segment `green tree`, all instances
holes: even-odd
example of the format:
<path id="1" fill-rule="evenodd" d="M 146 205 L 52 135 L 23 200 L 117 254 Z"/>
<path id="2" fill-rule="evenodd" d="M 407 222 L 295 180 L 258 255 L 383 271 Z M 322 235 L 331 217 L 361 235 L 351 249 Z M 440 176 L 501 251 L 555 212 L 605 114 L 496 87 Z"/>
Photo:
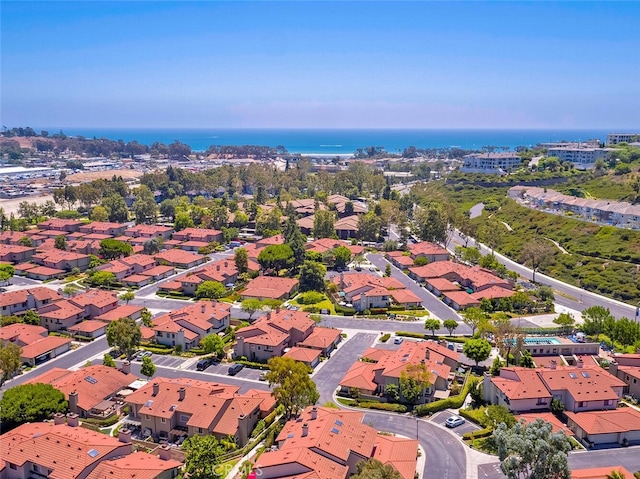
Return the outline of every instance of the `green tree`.
<path id="1" fill-rule="evenodd" d="M 10 342 L 5 343 L 0 340 L 0 370 L 1 374 L 0 379 L 0 387 L 17 372 L 20 370 L 21 364 L 20 356 L 23 349 L 14 343 Z"/>
<path id="2" fill-rule="evenodd" d="M 394 402 L 398 402 L 400 398 L 400 391 L 398 385 L 394 383 L 390 383 L 386 385 L 385 389 L 385 393 L 388 399 Z"/>
<path id="3" fill-rule="evenodd" d="M 515 425 L 517 421 L 515 417 L 505 406 L 499 405 L 489 405 L 486 410 L 486 414 L 491 422 L 493 427 L 496 428 L 501 424 L 505 424 L 509 428 Z"/>
<path id="4" fill-rule="evenodd" d="M 292 250 L 293 254 L 293 267 L 297 268 L 304 262 L 306 255 L 307 238 L 296 225 L 296 227 L 293 232 L 289 240 L 285 240 Z"/>
<path id="5" fill-rule="evenodd" d="M 128 209 L 125 201 L 123 197 L 119 194 L 114 194 L 104 199 L 102 205 L 108 212 L 108 219 L 110 222 L 123 223 L 128 221 Z"/>
<path id="6" fill-rule="evenodd" d="M 613 469 L 606 477 L 605 479 L 626 479 L 625 475 L 621 472 L 618 470 Z"/>
<path id="7" fill-rule="evenodd" d="M 443 321 L 443 327 L 449 331 L 449 336 L 452 336 L 454 331 L 458 326 L 458 322 L 452 319 L 448 319 Z"/>
<path id="8" fill-rule="evenodd" d="M 117 367 L 116 363 L 114 359 L 109 353 L 105 353 L 103 357 L 103 365 L 109 367 L 115 368 Z"/>
<path id="9" fill-rule="evenodd" d="M 142 375 L 146 376 L 148 379 L 154 375 L 156 370 L 156 367 L 152 360 L 150 356 L 143 356 L 141 362 L 141 367 L 140 371 Z"/>
<path id="10" fill-rule="evenodd" d="M 130 360 L 132 355 L 139 346 L 141 339 L 141 331 L 135 320 L 128 318 L 122 318 L 116 321 L 112 321 L 107 328 L 106 337 L 109 347 L 116 348 L 121 354 L 125 354 L 128 360 Z"/>
<path id="11" fill-rule="evenodd" d="M 226 452 L 226 448 L 221 443 L 215 436 L 209 434 L 205 435 L 194 435 L 185 440 L 181 447 L 185 453 L 184 474 L 191 479 L 208 479 L 217 476 L 214 467 L 220 463 L 220 456 Z"/>
<path id="12" fill-rule="evenodd" d="M 32 310 L 28 310 L 22 315 L 22 319 L 25 324 L 34 325 L 40 325 L 41 321 L 40 317 L 36 311 Z"/>
<path id="13" fill-rule="evenodd" d="M 68 408 L 67 402 L 63 393 L 49 384 L 38 383 L 21 385 L 11 388 L 4 392 L 3 396 L 0 400 L 0 421 L 3 425 L 3 432 L 27 422 L 38 422 L 46 419 L 50 419 L 53 414 L 58 413 L 66 413 Z"/>
<path id="14" fill-rule="evenodd" d="M 615 319 L 608 308 L 601 306 L 593 306 L 582 311 L 583 324 L 580 327 L 581 331 L 588 335 L 598 335 L 610 330 L 615 322 Z"/>
<path id="15" fill-rule="evenodd" d="M 186 212 L 178 212 L 175 217 L 174 227 L 175 231 L 180 231 L 184 229 L 194 227 L 194 222 L 190 215 Z"/>
<path id="16" fill-rule="evenodd" d="M 224 356 L 224 347 L 225 345 L 223 339 L 219 335 L 215 334 L 211 334 L 206 336 L 201 340 L 200 345 L 204 349 L 205 353 L 210 354 L 215 353 L 216 357 L 220 358 Z"/>
<path id="17" fill-rule="evenodd" d="M 476 307 L 471 307 L 464 310 L 462 314 L 463 319 L 463 323 L 470 327 L 472 330 L 472 336 L 475 335 L 476 330 L 483 320 L 487 319 L 487 315 L 480 309 Z"/>
<path id="18" fill-rule="evenodd" d="M 377 240 L 380 235 L 382 224 L 382 219 L 372 211 L 358 218 L 358 235 L 361 240 L 371 242 L 377 241 Z"/>
<path id="19" fill-rule="evenodd" d="M 352 479 L 403 479 L 403 477 L 391 464 L 384 464 L 376 459 L 371 458 L 369 459 L 358 462 L 356 466 L 356 474 L 350 477 Z"/>
<path id="20" fill-rule="evenodd" d="M 135 191 L 135 198 L 132 208 L 133 212 L 136 218 L 136 223 L 144 223 L 157 221 L 158 209 L 153 192 L 146 185 L 142 185 Z"/>
<path id="21" fill-rule="evenodd" d="M 258 256 L 258 261 L 262 268 L 272 270 L 278 275 L 280 270 L 293 266 L 294 258 L 293 251 L 289 245 L 283 244 L 279 244 L 277 245 L 269 245 L 262 250 Z"/>
<path id="22" fill-rule="evenodd" d="M 15 267 L 9 264 L 0 264 L 0 282 L 4 282 L 9 280 L 13 277 L 15 273 Z"/>
<path id="23" fill-rule="evenodd" d="M 96 205 L 98 206 L 94 206 L 92 210 L 90 215 L 90 219 L 94 221 L 103 222 L 107 221 L 109 218 L 109 213 L 106 208 L 100 205 Z"/>
<path id="24" fill-rule="evenodd" d="M 125 301 L 126 304 L 135 299 L 135 293 L 132 291 L 127 291 L 123 293 L 119 296 L 119 298 L 120 300 Z"/>
<path id="25" fill-rule="evenodd" d="M 309 261 L 305 261 L 300 268 L 299 285 L 300 292 L 312 291 L 325 292 L 325 283 L 324 278 L 326 274 L 326 268 L 320 263 Z"/>
<path id="26" fill-rule="evenodd" d="M 441 321 L 438 319 L 434 318 L 430 318 L 426 320 L 425 321 L 425 329 L 429 330 L 432 332 L 432 336 L 436 337 L 435 336 L 435 331 L 441 328 Z"/>
<path id="27" fill-rule="evenodd" d="M 480 227 L 478 232 L 480 237 L 480 240 L 491 249 L 491 256 L 495 256 L 495 249 L 500 247 L 504 240 L 504 235 L 505 229 L 504 225 L 493 217 L 491 217 Z"/>
<path id="28" fill-rule="evenodd" d="M 386 267 L 385 268 L 384 276 L 386 277 L 390 277 L 392 273 L 391 265 L 387 263 Z"/>
<path id="29" fill-rule="evenodd" d="M 315 239 L 322 238 L 330 238 L 335 237 L 336 233 L 335 228 L 335 215 L 333 211 L 327 210 L 316 210 L 314 218 L 313 235 Z"/>
<path id="30" fill-rule="evenodd" d="M 561 399 L 555 398 L 553 398 L 550 404 L 550 409 L 553 414 L 560 418 L 562 414 L 565 409 L 565 406 Z"/>
<path id="31" fill-rule="evenodd" d="M 250 321 L 254 314 L 264 308 L 264 304 L 261 300 L 254 298 L 248 298 L 243 300 L 241 304 L 241 310 L 249 314 L 248 320 Z"/>
<path id="32" fill-rule="evenodd" d="M 240 274 L 247 272 L 248 268 L 248 254 L 246 248 L 239 248 L 235 250 L 234 257 L 235 264 L 237 269 Z"/>
<path id="33" fill-rule="evenodd" d="M 115 274 L 111 272 L 107 271 L 96 271 L 91 275 L 87 278 L 87 282 L 93 286 L 97 287 L 101 287 L 108 288 L 117 281 Z"/>
<path id="34" fill-rule="evenodd" d="M 535 276 L 537 271 L 548 264 L 553 257 L 555 250 L 549 245 L 548 241 L 538 240 L 526 241 L 522 249 L 520 256 L 521 261 L 527 266 L 531 267 L 533 273 L 532 280 L 535 284 Z"/>
<path id="35" fill-rule="evenodd" d="M 509 428 L 504 424 L 500 424 L 494 433 L 493 438 L 499 452 L 499 458 L 501 462 L 501 469 L 508 479 L 570 479 L 570 470 L 568 465 L 567 454 L 572 448 L 570 441 L 563 431 L 553 433 L 551 424 L 538 418 L 535 422 L 529 423 L 520 422 Z"/>
<path id="36" fill-rule="evenodd" d="M 418 256 L 414 261 L 414 265 L 417 266 L 423 266 L 429 263 L 428 258 L 427 258 L 424 256 Z"/>
<path id="37" fill-rule="evenodd" d="M 335 267 L 339 269 L 344 269 L 347 265 L 351 259 L 351 251 L 345 246 L 338 246 L 333 250 L 335 261 Z"/>
<path id="38" fill-rule="evenodd" d="M 309 376 L 309 369 L 304 363 L 285 357 L 274 357 L 269 360 L 269 370 L 265 375 L 266 379 L 273 388 L 272 393 L 273 397 L 284 407 L 287 418 L 294 415 L 307 406 L 314 404 L 320 398 L 315 384 Z"/>
<path id="39" fill-rule="evenodd" d="M 33 247 L 33 243 L 30 237 L 26 236 L 24 236 L 18 240 L 18 244 L 22 246 L 29 247 Z"/>
<path id="40" fill-rule="evenodd" d="M 196 287 L 195 296 L 198 298 L 217 299 L 223 297 L 226 293 L 226 289 L 224 285 L 217 281 L 205 281 Z"/>
<path id="41" fill-rule="evenodd" d="M 133 247 L 128 243 L 110 238 L 108 238 L 101 241 L 100 244 L 99 254 L 104 258 L 108 260 L 111 260 L 119 258 L 123 256 L 130 256 L 133 252 Z"/>
<path id="42" fill-rule="evenodd" d="M 417 208 L 415 215 L 415 222 L 416 232 L 422 240 L 437 243 L 444 243 L 446 239 L 448 222 L 448 219 L 443 207 L 437 203 L 431 203 L 425 208 Z"/>
<path id="43" fill-rule="evenodd" d="M 143 325 L 147 327 L 149 327 L 153 326 L 152 317 L 152 313 L 145 307 L 142 311 L 141 316 L 141 320 Z"/>
<path id="44" fill-rule="evenodd" d="M 146 240 L 143 244 L 143 253 L 148 255 L 152 255 L 156 254 L 160 252 L 162 248 L 162 239 L 159 237 L 153 237 Z"/>
<path id="45" fill-rule="evenodd" d="M 425 364 L 409 364 L 404 372 L 402 370 L 399 380 L 399 389 L 402 400 L 410 404 L 416 404 L 422 397 L 425 389 L 429 387 L 431 374 Z"/>
<path id="46" fill-rule="evenodd" d="M 527 368 L 534 368 L 535 364 L 531 354 L 528 350 L 524 350 L 521 355 L 519 362 L 519 366 Z"/>
<path id="47" fill-rule="evenodd" d="M 496 356 L 494 360 L 490 369 L 490 374 L 495 377 L 500 375 L 500 369 L 502 368 L 503 364 L 502 359 L 501 361 L 500 357 Z"/>
<path id="48" fill-rule="evenodd" d="M 466 341 L 463 347 L 463 351 L 466 356 L 475 361 L 476 367 L 480 361 L 484 361 L 490 356 L 491 350 L 491 343 L 485 339 L 478 338 L 474 338 Z"/>
<path id="49" fill-rule="evenodd" d="M 54 245 L 55 249 L 66 251 L 67 247 L 67 240 L 66 236 L 62 235 L 59 235 L 55 237 Z"/>

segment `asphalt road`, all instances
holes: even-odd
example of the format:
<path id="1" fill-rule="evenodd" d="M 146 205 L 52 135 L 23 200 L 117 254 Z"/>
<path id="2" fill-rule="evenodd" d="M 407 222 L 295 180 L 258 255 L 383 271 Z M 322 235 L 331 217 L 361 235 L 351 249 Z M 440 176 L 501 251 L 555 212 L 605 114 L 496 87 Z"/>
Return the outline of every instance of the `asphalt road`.
<path id="1" fill-rule="evenodd" d="M 550 286 L 565 295 L 556 294 L 556 302 L 561 305 L 580 311 L 596 305 L 607 307 L 615 317 L 621 317 L 625 316 L 632 319 L 635 317 L 635 307 L 582 289 L 565 283 L 537 272 L 535 276 L 538 283 Z M 498 253 L 494 253 L 499 262 L 511 270 L 516 272 L 522 277 L 532 281 L 533 271 Z M 459 245 L 464 246 L 465 241 L 456 231 L 453 235 L 449 249 L 452 250 Z M 491 250 L 485 246 L 478 243 L 479 248 L 483 254 L 490 254 Z M 470 245 L 474 242 L 470 240 Z"/>

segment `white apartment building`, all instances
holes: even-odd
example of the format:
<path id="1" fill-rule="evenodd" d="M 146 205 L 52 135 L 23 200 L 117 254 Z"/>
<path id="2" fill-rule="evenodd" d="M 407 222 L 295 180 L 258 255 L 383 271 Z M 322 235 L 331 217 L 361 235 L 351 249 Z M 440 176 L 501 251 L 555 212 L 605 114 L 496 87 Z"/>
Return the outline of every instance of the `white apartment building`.
<path id="1" fill-rule="evenodd" d="M 573 163 L 576 168 L 581 169 L 586 169 L 593 168 L 597 160 L 601 158 L 606 159 L 607 154 L 614 149 L 606 148 L 591 148 L 569 147 L 560 147 L 556 148 L 549 148 L 547 151 L 547 157 L 558 157 L 561 162 L 568 161 Z"/>
<path id="2" fill-rule="evenodd" d="M 501 152 L 499 153 L 493 153 L 471 154 L 463 157 L 464 164 L 460 171 L 472 173 L 503 174 L 522 165 L 522 158 L 513 152 Z"/>
<path id="3" fill-rule="evenodd" d="M 615 145 L 619 143 L 627 143 L 636 142 L 640 140 L 640 132 L 636 133 L 612 133 L 607 135 L 606 145 Z"/>

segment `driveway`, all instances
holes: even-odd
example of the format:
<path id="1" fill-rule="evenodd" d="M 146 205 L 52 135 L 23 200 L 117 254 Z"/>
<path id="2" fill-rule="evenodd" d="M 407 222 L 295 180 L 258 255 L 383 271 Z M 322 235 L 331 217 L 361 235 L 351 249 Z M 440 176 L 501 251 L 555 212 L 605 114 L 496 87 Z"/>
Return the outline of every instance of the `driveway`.
<path id="1" fill-rule="evenodd" d="M 452 432 L 461 437 L 463 434 L 481 429 L 481 428 L 474 423 L 467 420 L 464 424 L 450 429 Z M 457 415 L 454 411 L 449 410 L 445 410 L 431 417 L 430 421 L 444 426 L 446 421 L 450 416 Z"/>

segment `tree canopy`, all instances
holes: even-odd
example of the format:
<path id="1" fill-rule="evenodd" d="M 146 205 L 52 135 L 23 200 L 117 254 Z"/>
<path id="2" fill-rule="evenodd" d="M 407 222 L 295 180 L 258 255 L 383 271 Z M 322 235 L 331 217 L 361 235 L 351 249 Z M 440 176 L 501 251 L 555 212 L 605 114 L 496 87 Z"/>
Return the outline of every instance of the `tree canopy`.
<path id="1" fill-rule="evenodd" d="M 473 338 L 466 341 L 463 347 L 463 351 L 466 356 L 475 361 L 476 367 L 480 361 L 486 360 L 489 356 L 491 352 L 491 343 L 485 339 L 477 338 Z"/>
<path id="2" fill-rule="evenodd" d="M 376 459 L 371 458 L 365 461 L 359 462 L 356 466 L 356 474 L 350 477 L 352 479 L 403 479 L 403 477 L 391 464 L 384 464 Z"/>
<path id="3" fill-rule="evenodd" d="M 222 357 L 224 354 L 224 348 L 225 344 L 222 338 L 217 334 L 211 334 L 206 336 L 201 340 L 200 344 L 201 346 L 207 354 L 215 353 L 218 358 Z"/>
<path id="4" fill-rule="evenodd" d="M 36 422 L 51 418 L 52 415 L 59 412 L 66 413 L 68 408 L 68 404 L 63 393 L 52 386 L 48 384 L 38 383 L 21 385 L 11 388 L 4 392 L 2 399 L 0 399 L 0 421 L 3 425 L 3 432 L 26 422 Z"/>
<path id="5" fill-rule="evenodd" d="M 299 285 L 300 292 L 311 291 L 315 291 L 324 292 L 325 288 L 325 283 L 324 278 L 326 274 L 326 268 L 320 263 L 312 261 L 305 261 L 300 268 Z"/>
<path id="6" fill-rule="evenodd" d="M 220 298 L 224 296 L 226 292 L 226 287 L 221 283 L 217 281 L 209 280 L 205 281 L 198 285 L 195 291 L 195 296 L 198 298 L 216 299 Z"/>
<path id="7" fill-rule="evenodd" d="M 130 256 L 133 252 L 133 247 L 128 243 L 110 238 L 108 238 L 101 241 L 100 244 L 99 254 L 104 258 L 108 260 L 116 259 L 123 256 Z"/>
<path id="8" fill-rule="evenodd" d="M 216 477 L 215 467 L 220 461 L 219 457 L 227 451 L 223 444 L 214 436 L 209 434 L 207 435 L 193 435 L 186 439 L 182 445 L 185 455 L 184 471 L 191 479 L 208 479 L 212 477 Z"/>
<path id="9" fill-rule="evenodd" d="M 254 314 L 259 311 L 265 306 L 263 302 L 256 298 L 248 298 L 243 300 L 241 304 L 241 310 L 249 314 L 249 320 L 251 320 Z"/>
<path id="10" fill-rule="evenodd" d="M 319 398 L 319 394 L 315 384 L 309 376 L 309 369 L 305 364 L 286 357 L 273 357 L 268 362 L 270 370 L 265 375 L 266 379 L 273 388 L 272 394 L 277 401 L 284 406 L 286 412 L 289 417 L 296 414 L 305 407 L 316 403 Z"/>
<path id="11" fill-rule="evenodd" d="M 141 362 L 141 366 L 140 373 L 148 378 L 149 378 L 155 374 L 156 367 L 152 360 L 150 356 L 143 356 Z"/>
<path id="12" fill-rule="evenodd" d="M 264 248 L 258 255 L 258 261 L 262 268 L 273 270 L 277 274 L 281 270 L 292 266 L 294 262 L 294 256 L 292 248 L 286 244 L 280 244 L 276 245 L 270 245 Z"/>
<path id="13" fill-rule="evenodd" d="M 112 321 L 107 328 L 106 336 L 107 342 L 110 347 L 114 347 L 121 353 L 126 355 L 127 359 L 131 359 L 131 356 L 140 344 L 141 336 L 141 331 L 135 320 L 128 318 L 122 318 L 116 321 Z"/>
<path id="14" fill-rule="evenodd" d="M 0 341 L 0 370 L 2 373 L 0 377 L 0 387 L 17 372 L 18 372 L 21 366 L 20 356 L 22 349 L 14 343 L 10 342 L 4 343 L 4 341 Z"/>

